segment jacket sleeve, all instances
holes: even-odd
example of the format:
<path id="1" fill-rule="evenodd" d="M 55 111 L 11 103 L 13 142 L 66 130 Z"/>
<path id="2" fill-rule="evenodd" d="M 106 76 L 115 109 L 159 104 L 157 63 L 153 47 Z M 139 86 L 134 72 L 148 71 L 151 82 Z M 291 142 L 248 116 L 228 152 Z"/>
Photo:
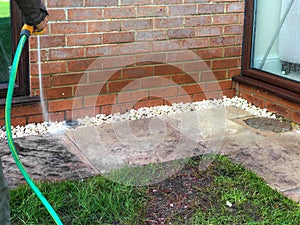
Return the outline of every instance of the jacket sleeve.
<path id="1" fill-rule="evenodd" d="M 45 6 L 41 0 L 15 0 L 20 10 L 21 10 L 25 20 L 25 23 L 28 25 L 33 26 L 37 25 L 43 21 L 48 14 L 48 13 Z"/>

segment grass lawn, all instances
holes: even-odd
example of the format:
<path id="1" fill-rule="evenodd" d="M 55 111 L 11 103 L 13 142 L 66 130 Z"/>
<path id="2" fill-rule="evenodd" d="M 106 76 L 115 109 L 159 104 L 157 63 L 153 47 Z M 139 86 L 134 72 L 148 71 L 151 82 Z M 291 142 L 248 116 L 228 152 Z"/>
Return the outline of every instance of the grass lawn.
<path id="1" fill-rule="evenodd" d="M 49 183 L 43 183 L 39 185 L 42 191 L 58 213 L 65 224 L 136 224 L 140 225 L 145 224 L 247 224 L 299 224 L 300 218 L 300 206 L 270 188 L 263 180 L 241 166 L 233 163 L 227 158 L 223 156 L 217 156 L 208 169 L 204 171 L 199 170 L 199 165 L 203 157 L 196 157 L 191 159 L 180 172 L 155 185 L 140 187 L 128 186 L 112 182 L 101 176 L 84 180 Z M 22 186 L 11 191 L 12 224 L 53 224 L 51 218 L 36 197 L 27 186 Z"/>

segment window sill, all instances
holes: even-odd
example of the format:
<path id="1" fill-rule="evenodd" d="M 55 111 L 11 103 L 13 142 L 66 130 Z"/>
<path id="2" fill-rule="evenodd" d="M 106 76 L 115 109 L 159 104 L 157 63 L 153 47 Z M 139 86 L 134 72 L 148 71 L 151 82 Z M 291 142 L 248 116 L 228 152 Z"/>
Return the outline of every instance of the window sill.
<path id="1" fill-rule="evenodd" d="M 20 97 L 14 97 L 12 101 L 12 104 L 15 105 L 23 104 L 36 103 L 40 101 L 40 97 L 38 96 L 24 96 Z M 6 99 L 4 98 L 2 99 L 0 99 L 0 106 L 4 106 L 6 102 Z"/>

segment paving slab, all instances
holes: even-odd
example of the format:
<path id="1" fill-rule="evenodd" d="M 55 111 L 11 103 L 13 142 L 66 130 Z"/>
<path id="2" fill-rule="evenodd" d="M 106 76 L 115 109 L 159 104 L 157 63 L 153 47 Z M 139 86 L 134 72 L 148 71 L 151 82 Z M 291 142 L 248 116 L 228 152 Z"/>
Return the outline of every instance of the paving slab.
<path id="1" fill-rule="evenodd" d="M 54 135 L 29 136 L 15 139 L 15 143 L 20 159 L 27 171 L 34 180 L 44 181 L 49 180 L 54 180 L 79 179 L 89 177 L 95 175 L 96 172 L 91 165 L 87 162 L 85 158 L 80 156 L 80 154 L 73 154 L 79 152 L 74 150 L 74 145 L 70 143 L 68 138 L 66 138 L 64 134 Z M 0 143 L 0 148 L 4 155 L 2 158 L 5 177 L 7 178 L 9 186 L 13 188 L 21 184 L 26 183 L 24 179 L 16 165 L 10 153 L 6 141 Z"/>
<path id="2" fill-rule="evenodd" d="M 254 118 L 252 114 L 235 107 L 229 107 L 225 109 L 210 109 L 132 121 L 118 122 L 91 127 L 78 127 L 56 135 L 33 136 L 16 139 L 21 160 L 35 180 L 55 180 L 84 178 L 98 174 L 108 174 L 112 171 L 125 166 L 142 169 L 150 163 L 168 162 L 193 156 L 214 153 L 228 155 L 233 161 L 243 164 L 246 168 L 250 169 L 263 178 L 271 187 L 280 191 L 285 195 L 298 202 L 300 201 L 300 135 L 295 130 L 279 133 L 250 127 L 245 123 L 245 119 Z M 24 182 L 10 155 L 4 155 L 3 160 L 5 174 L 12 187 Z M 170 164 L 163 169 L 164 174 L 160 179 L 175 172 L 170 167 L 180 168 L 181 162 L 176 164 Z M 8 149 L 4 141 L 0 146 L 2 150 Z M 209 165 L 208 161 L 202 169 Z M 156 176 L 154 181 L 159 181 Z M 141 176 L 147 176 L 144 172 Z"/>

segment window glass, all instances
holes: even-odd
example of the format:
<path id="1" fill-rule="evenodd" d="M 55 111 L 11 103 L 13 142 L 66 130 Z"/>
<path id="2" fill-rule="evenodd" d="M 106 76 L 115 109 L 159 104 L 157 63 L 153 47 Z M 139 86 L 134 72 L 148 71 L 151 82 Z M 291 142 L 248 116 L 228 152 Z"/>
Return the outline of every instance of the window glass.
<path id="1" fill-rule="evenodd" d="M 0 0 L 0 84 L 7 83 L 8 81 L 9 75 L 9 71 L 11 64 L 11 54 L 12 56 L 11 49 L 11 29 L 10 8 L 10 1 L 8 0 Z"/>
<path id="2" fill-rule="evenodd" d="M 252 54 L 251 63 L 251 67 L 257 69 L 265 71 L 274 75 L 295 81 L 300 82 L 300 0 L 255 0 L 253 30 Z"/>

